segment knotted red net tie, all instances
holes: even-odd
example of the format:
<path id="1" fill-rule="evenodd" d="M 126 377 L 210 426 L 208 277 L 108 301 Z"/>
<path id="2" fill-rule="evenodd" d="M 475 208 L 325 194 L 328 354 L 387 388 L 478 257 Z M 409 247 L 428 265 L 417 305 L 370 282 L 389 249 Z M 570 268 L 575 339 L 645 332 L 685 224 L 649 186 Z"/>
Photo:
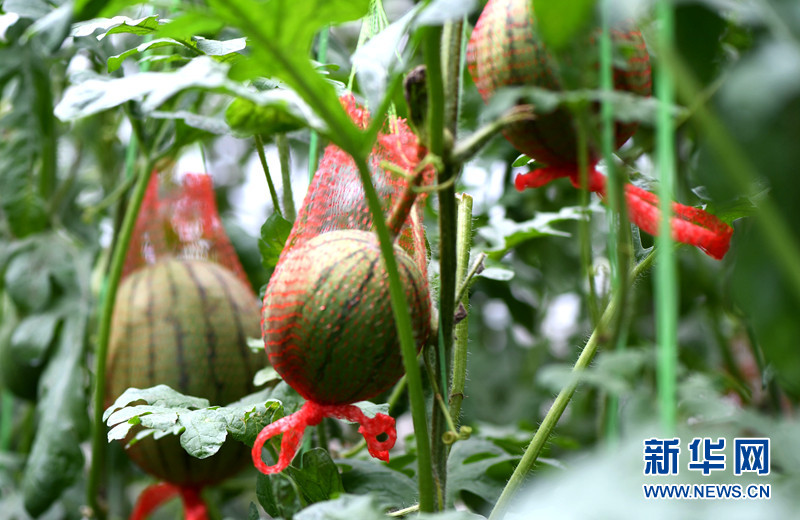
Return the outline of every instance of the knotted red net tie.
<path id="1" fill-rule="evenodd" d="M 257 437 L 252 450 L 252 457 L 256 468 L 264 474 L 278 473 L 288 467 L 297 452 L 306 427 L 318 425 L 325 417 L 332 417 L 358 423 L 360 426 L 358 431 L 364 436 L 370 455 L 383 461 L 389 461 L 389 450 L 394 446 L 397 436 L 394 417 L 379 412 L 372 418 L 368 417 L 355 405 L 324 405 L 307 400 L 299 411 L 272 423 L 263 429 Z M 267 466 L 262 460 L 262 450 L 266 441 L 279 434 L 283 434 L 278 461 L 275 465 Z M 388 437 L 382 442 L 376 438 L 383 433 Z"/>
<path id="2" fill-rule="evenodd" d="M 716 217 L 701 209 L 673 202 L 672 207 L 673 216 L 671 220 L 672 237 L 675 241 L 695 246 L 717 260 L 722 259 L 729 249 L 733 228 Z M 624 188 L 631 222 L 651 235 L 658 235 L 660 214 L 658 197 L 654 194 L 628 183 Z M 540 187 L 557 178 L 568 177 L 576 189 L 581 187 L 579 172 L 574 165 L 547 166 L 546 167 L 516 176 L 515 185 L 520 192 L 526 188 L 535 188 Z M 587 188 L 604 199 L 606 198 L 606 178 L 591 165 L 588 169 Z"/>
<path id="3" fill-rule="evenodd" d="M 149 486 L 141 493 L 130 516 L 130 520 L 144 520 L 156 509 L 164 503 L 176 496 L 180 496 L 182 501 L 186 520 L 208 520 L 207 508 L 200 495 L 201 487 L 181 486 L 166 482 L 161 482 Z"/>

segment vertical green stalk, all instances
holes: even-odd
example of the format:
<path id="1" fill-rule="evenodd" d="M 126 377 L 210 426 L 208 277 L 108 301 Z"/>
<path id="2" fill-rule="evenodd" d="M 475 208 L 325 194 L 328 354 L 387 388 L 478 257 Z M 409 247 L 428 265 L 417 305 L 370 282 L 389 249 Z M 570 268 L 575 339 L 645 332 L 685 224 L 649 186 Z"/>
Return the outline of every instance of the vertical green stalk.
<path id="1" fill-rule="evenodd" d="M 629 223 L 624 191 L 625 179 L 620 170 L 616 167 L 613 156 L 616 145 L 613 105 L 608 98 L 604 97 L 601 107 L 602 131 L 602 150 L 607 172 L 607 195 L 608 199 L 607 216 L 609 227 L 609 239 L 608 248 L 611 267 L 611 286 L 612 294 L 620 293 L 620 308 L 619 319 L 613 328 L 616 336 L 615 346 L 617 350 L 623 349 L 627 341 L 627 304 L 628 278 L 632 247 L 630 243 Z M 600 88 L 607 97 L 613 90 L 613 50 L 609 24 L 611 1 L 602 0 L 601 5 L 600 70 Z M 619 436 L 618 403 L 617 397 L 612 395 L 608 400 L 606 411 L 606 435 L 609 441 L 613 441 Z"/>
<path id="2" fill-rule="evenodd" d="M 292 223 L 296 217 L 296 211 L 293 198 L 293 194 L 291 182 L 290 159 L 290 149 L 287 136 L 284 134 L 279 134 L 275 137 L 278 150 L 280 162 L 283 191 L 283 199 L 284 217 Z"/>
<path id="3" fill-rule="evenodd" d="M 659 101 L 656 133 L 657 145 L 657 159 L 660 183 L 659 190 L 661 218 L 657 240 L 658 258 L 655 283 L 656 305 L 656 321 L 658 348 L 658 394 L 662 426 L 667 433 L 674 431 L 676 422 L 677 319 L 677 301 L 678 295 L 677 276 L 670 221 L 675 171 L 675 143 L 670 109 L 674 102 L 674 87 L 670 67 L 664 63 L 658 68 L 655 80 L 656 94 Z M 659 52 L 671 48 L 674 35 L 674 16 L 671 3 L 666 0 L 659 0 L 657 14 L 660 25 L 657 37 Z"/>
<path id="4" fill-rule="evenodd" d="M 7 390 L 3 389 L 0 393 L 2 396 L 2 401 L 0 404 L 0 409 L 2 413 L 0 416 L 0 452 L 9 451 L 11 440 L 13 427 L 14 413 L 14 399 L 11 393 Z"/>
<path id="5" fill-rule="evenodd" d="M 373 216 L 373 223 L 379 242 L 389 282 L 390 296 L 405 369 L 415 437 L 417 445 L 418 479 L 420 512 L 430 512 L 434 511 L 434 491 L 430 441 L 428 435 L 427 415 L 421 375 L 417 358 L 417 351 L 412 329 L 412 324 L 406 296 L 400 280 L 391 237 L 389 230 L 383 219 L 383 208 L 371 180 L 369 167 L 364 157 L 351 153 L 357 150 L 347 152 L 353 156 L 363 185 L 368 206 Z"/>
<path id="6" fill-rule="evenodd" d="M 309 152 L 308 169 L 309 179 L 313 179 L 315 173 L 317 168 L 319 151 L 319 135 L 315 130 L 311 130 L 309 145 Z M 329 27 L 324 27 L 320 32 L 318 38 L 317 61 L 323 64 L 327 59 L 327 52 L 329 36 Z"/>
<path id="7" fill-rule="evenodd" d="M 264 145 L 262 137 L 259 135 L 255 135 L 254 138 L 257 152 L 262 168 L 264 172 L 274 210 L 278 215 L 283 216 L 281 209 L 277 192 L 273 182 L 264 149 Z"/>
<path id="8" fill-rule="evenodd" d="M 93 418 L 92 461 L 87 488 L 87 499 L 95 517 L 103 519 L 106 515 L 99 505 L 98 492 L 101 479 L 101 471 L 107 439 L 105 426 L 102 420 L 104 410 L 106 359 L 116 295 L 124 264 L 126 255 L 137 216 L 149 182 L 153 165 L 148 162 L 145 170 L 140 173 L 133 193 L 127 207 L 112 256 L 108 276 L 104 290 L 101 296 L 102 302 L 100 313 L 97 346 L 95 353 L 93 408 Z M 136 139 L 132 137 L 129 147 L 136 149 L 137 145 Z M 125 166 L 131 171 L 135 167 L 132 163 Z"/>
<path id="9" fill-rule="evenodd" d="M 590 193 L 588 189 L 588 148 L 586 114 L 586 106 L 581 106 L 577 112 L 577 141 L 579 178 L 581 187 L 580 194 L 580 203 L 583 213 L 583 217 L 579 222 L 579 235 L 581 263 L 588 288 L 588 307 L 593 327 L 597 325 L 599 318 L 599 309 L 595 281 L 591 237 L 591 212 L 589 211 Z"/>
<path id="10" fill-rule="evenodd" d="M 434 368 L 441 381 L 438 385 L 443 395 L 449 395 L 448 372 L 448 357 L 452 351 L 456 285 L 456 212 L 455 187 L 451 184 L 438 192 L 439 207 L 440 261 L 439 328 L 438 348 L 434 350 Z M 431 154 L 442 159 L 443 167 L 438 171 L 437 180 L 439 185 L 446 186 L 457 171 L 450 159 L 451 150 L 445 139 L 445 107 L 447 96 L 457 96 L 457 91 L 444 93 L 446 85 L 451 89 L 459 83 L 449 76 L 447 84 L 443 79 L 442 54 L 452 47 L 442 41 L 443 29 L 435 25 L 422 29 L 423 54 L 426 67 L 428 94 L 428 148 Z M 432 414 L 432 450 L 439 502 L 439 509 L 443 509 L 446 484 L 446 469 L 447 449 L 441 439 L 446 427 L 446 421 L 440 408 L 434 406 Z M 450 65 L 458 69 L 459 60 L 449 60 Z M 457 33 L 450 30 L 451 37 Z M 457 117 L 456 113 L 451 113 L 451 117 Z M 451 71 L 443 71 L 450 76 Z"/>
<path id="11" fill-rule="evenodd" d="M 465 316 L 455 327 L 455 345 L 453 357 L 452 378 L 452 385 L 449 395 L 449 414 L 453 421 L 457 422 L 460 415 L 466 380 L 468 336 L 468 316 Z M 458 207 L 457 254 L 456 274 L 458 287 L 462 287 L 466 280 L 468 268 L 472 238 L 472 214 L 473 198 L 464 192 L 460 197 Z M 469 293 L 465 291 L 460 302 L 468 313 L 469 299 Z"/>

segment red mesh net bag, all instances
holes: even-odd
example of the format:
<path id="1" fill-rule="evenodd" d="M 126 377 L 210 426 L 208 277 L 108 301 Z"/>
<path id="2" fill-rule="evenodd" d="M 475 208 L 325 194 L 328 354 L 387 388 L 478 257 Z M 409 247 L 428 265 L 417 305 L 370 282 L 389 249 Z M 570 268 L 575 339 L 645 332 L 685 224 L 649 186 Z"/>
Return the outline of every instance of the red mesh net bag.
<path id="1" fill-rule="evenodd" d="M 288 466 L 294 456 L 307 426 L 317 424 L 325 417 L 335 417 L 359 423 L 371 454 L 385 461 L 395 441 L 394 419 L 382 413 L 370 418 L 351 403 L 367 399 L 391 387 L 404 373 L 388 292 L 388 283 L 360 175 L 351 156 L 332 144 L 327 147 L 264 296 L 262 331 L 270 360 L 283 379 L 307 400 L 300 411 L 267 426 L 259 435 L 251 453 L 256 467 L 264 473 L 276 473 Z M 385 217 L 396 236 L 395 255 L 410 308 L 417 347 L 421 347 L 430 332 L 430 304 L 427 281 L 427 260 L 420 199 L 409 186 L 432 178 L 433 168 L 417 168 L 424 151 L 403 119 L 393 119 L 387 124 L 388 130 L 380 133 L 369 157 L 370 176 L 382 203 Z M 283 433 L 279 461 L 268 467 L 262 459 L 262 448 L 267 439 Z M 368 124 L 368 114 L 350 95 L 341 101 L 353 120 L 363 128 Z M 378 441 L 380 434 L 386 434 L 386 440 Z"/>
<path id="2" fill-rule="evenodd" d="M 130 387 L 142 388 L 165 384 L 183 393 L 207 399 L 213 405 L 226 405 L 254 391 L 253 376 L 267 361 L 263 353 L 253 353 L 246 344 L 247 337 L 259 336 L 259 311 L 258 302 L 221 222 L 216 205 L 211 177 L 205 174 L 186 174 L 179 185 L 170 184 L 154 172 L 151 178 L 134 228 L 115 304 L 107 362 L 106 395 L 112 401 Z M 201 497 L 202 487 L 221 481 L 246 466 L 249 460 L 249 451 L 245 445 L 228 442 L 213 456 L 201 460 L 186 453 L 175 436 L 166 436 L 157 440 L 146 436 L 128 448 L 125 453 L 144 471 L 163 481 L 146 488 L 138 499 L 130 519 L 143 519 L 168 499 L 178 496 L 182 499 L 185 517 L 190 520 L 207 519 L 206 507 Z"/>
<path id="3" fill-rule="evenodd" d="M 197 259 L 206 260 L 222 265 L 247 284 L 247 278 L 221 222 L 214 195 L 212 178 L 206 174 L 186 173 L 180 186 L 163 184 L 155 171 L 151 178 L 136 221 L 123 270 L 123 278 L 142 266 L 150 265 L 167 258 Z"/>

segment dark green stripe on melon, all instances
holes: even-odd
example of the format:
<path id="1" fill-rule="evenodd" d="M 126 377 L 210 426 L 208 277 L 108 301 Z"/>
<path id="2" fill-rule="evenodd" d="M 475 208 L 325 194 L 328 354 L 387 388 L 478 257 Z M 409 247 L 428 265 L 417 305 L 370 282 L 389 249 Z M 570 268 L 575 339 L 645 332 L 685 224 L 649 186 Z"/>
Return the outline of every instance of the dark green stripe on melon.
<path id="1" fill-rule="evenodd" d="M 182 393 L 208 399 L 212 405 L 228 404 L 253 391 L 252 381 L 255 372 L 267 363 L 265 356 L 250 351 L 246 344 L 246 337 L 257 337 L 259 333 L 258 305 L 251 290 L 226 268 L 214 263 L 198 260 L 174 260 L 160 262 L 135 271 L 124 280 L 119 289 L 112 324 L 112 335 L 108 353 L 107 395 L 110 402 L 129 387 L 145 388 L 164 383 Z M 246 446 L 229 441 L 215 457 L 201 460 L 190 456 L 180 447 L 177 437 L 169 436 L 156 441 L 146 438 L 127 450 L 132 459 L 146 471 L 164 480 L 178 484 L 195 484 L 216 482 L 230 475 L 247 463 L 248 453 Z"/>
<path id="2" fill-rule="evenodd" d="M 282 259 L 271 279 L 265 296 L 262 314 L 262 331 L 271 362 L 287 383 L 307 399 L 323 404 L 342 404 L 367 399 L 385 390 L 395 383 L 403 374 L 402 358 L 390 301 L 388 280 L 377 240 L 371 232 L 347 230 L 324 233 L 295 249 Z M 427 282 L 414 261 L 398 246 L 394 247 L 400 275 L 411 309 L 417 348 L 421 348 L 430 331 L 430 305 Z"/>

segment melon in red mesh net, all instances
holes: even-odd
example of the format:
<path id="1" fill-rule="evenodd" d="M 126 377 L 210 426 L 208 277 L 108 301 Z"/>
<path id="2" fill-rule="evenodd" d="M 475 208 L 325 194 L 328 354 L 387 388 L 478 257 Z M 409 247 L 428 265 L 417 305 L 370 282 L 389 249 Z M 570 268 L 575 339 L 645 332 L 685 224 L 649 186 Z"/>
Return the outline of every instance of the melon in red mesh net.
<path id="1" fill-rule="evenodd" d="M 472 33 L 467 50 L 467 60 L 470 73 L 484 101 L 488 102 L 497 90 L 504 87 L 533 86 L 559 92 L 565 88 L 558 65 L 539 37 L 535 16 L 530 0 L 490 0 L 486 5 Z M 577 149 L 574 118 L 568 109 L 560 108 L 551 112 L 537 111 L 535 120 L 515 123 L 504 131 L 505 137 L 520 151 L 545 164 L 556 165 L 577 163 Z M 612 30 L 612 40 L 621 59 L 614 64 L 614 89 L 645 96 L 651 95 L 651 79 L 649 58 L 643 38 L 639 30 Z M 579 37 L 585 43 L 579 47 L 586 60 L 579 67 L 597 69 L 599 52 L 596 43 L 599 30 Z M 636 131 L 636 124 L 616 124 L 616 145 L 620 146 Z M 599 155 L 596 150 L 590 149 L 591 160 L 595 162 Z M 567 61 L 559 64 L 565 68 L 578 66 Z M 597 88 L 597 85 L 579 85 L 583 88 Z"/>

